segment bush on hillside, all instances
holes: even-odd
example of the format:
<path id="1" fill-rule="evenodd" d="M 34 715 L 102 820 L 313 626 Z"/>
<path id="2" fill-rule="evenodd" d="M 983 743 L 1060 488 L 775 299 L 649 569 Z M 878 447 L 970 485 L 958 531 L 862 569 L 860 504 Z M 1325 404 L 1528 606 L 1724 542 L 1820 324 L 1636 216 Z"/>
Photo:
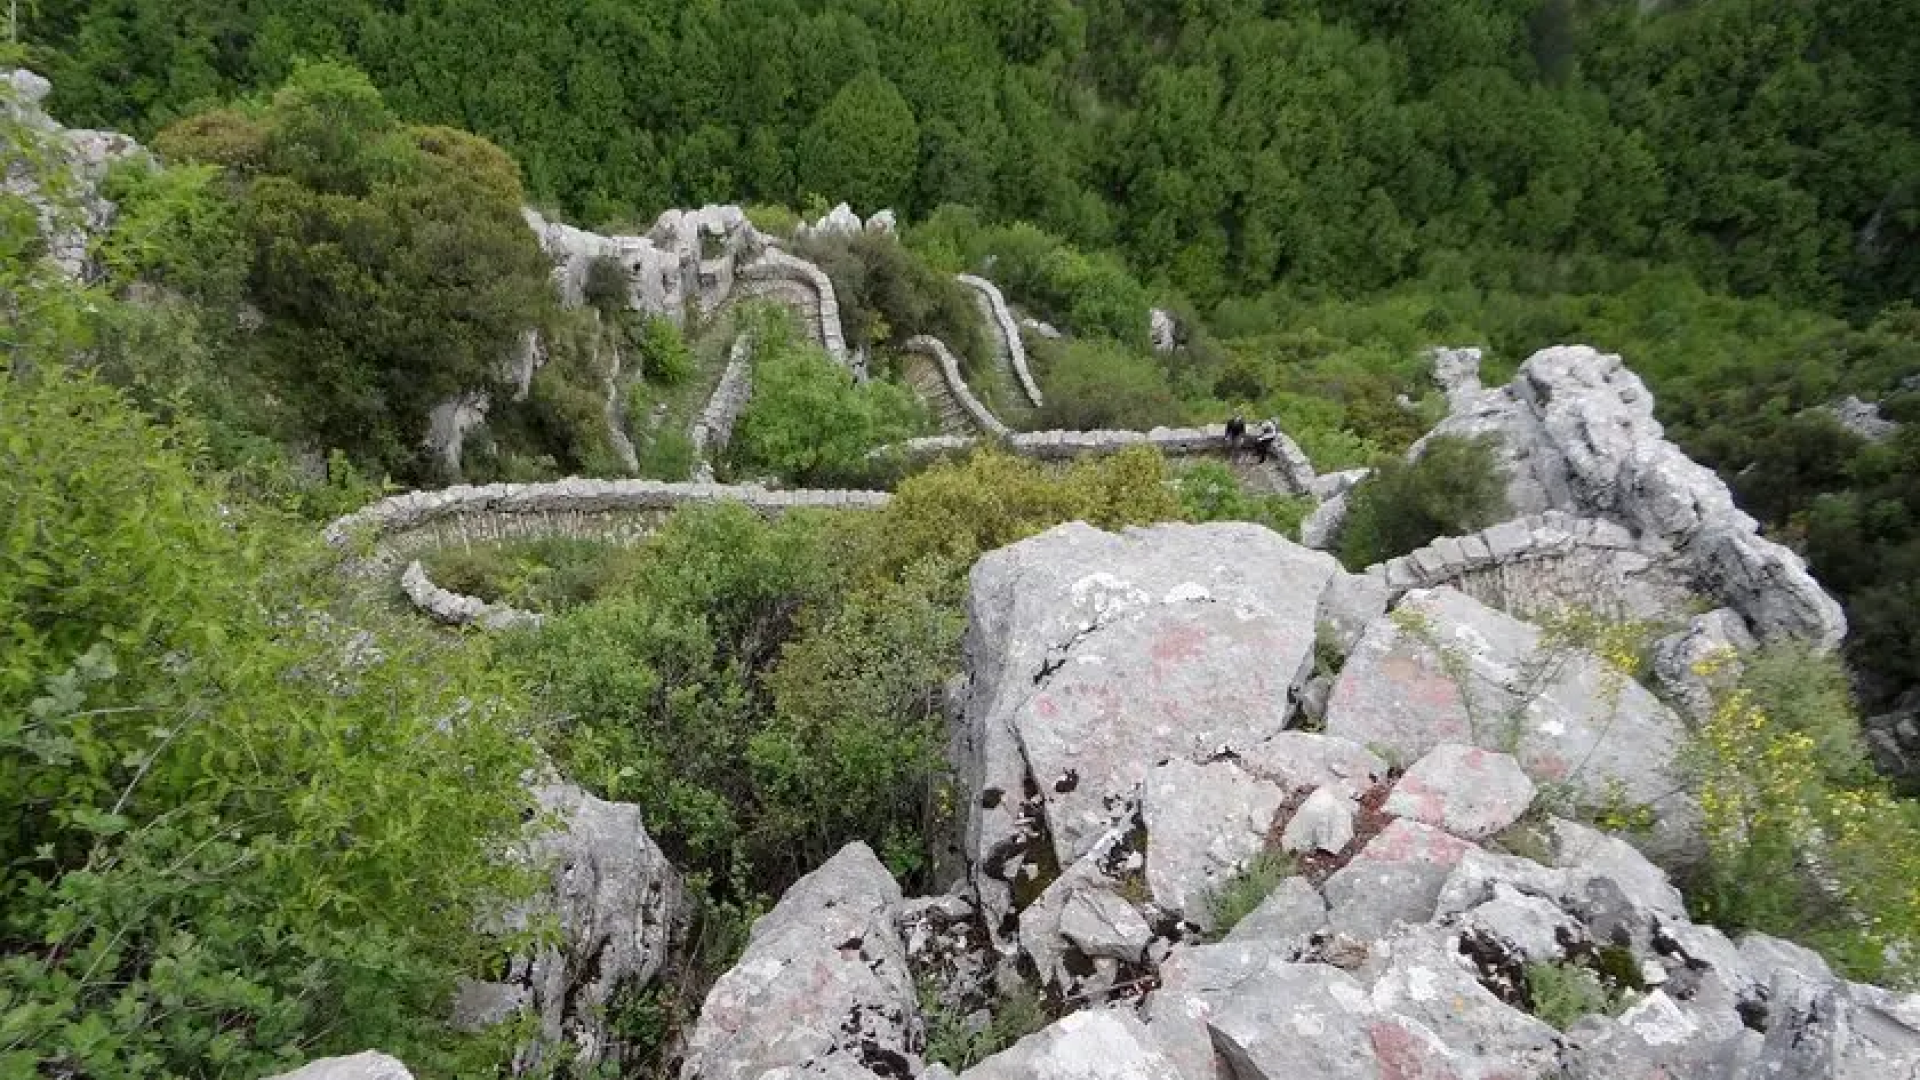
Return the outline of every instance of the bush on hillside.
<path id="1" fill-rule="evenodd" d="M 949 275 L 936 271 L 891 236 L 862 234 L 814 238 L 798 246 L 799 252 L 822 267 L 834 283 L 844 331 L 850 343 L 899 346 L 914 335 L 929 334 L 945 342 L 966 364 L 979 365 L 991 361 L 991 346 L 970 293 Z"/>
<path id="2" fill-rule="evenodd" d="M 1439 537 L 1470 533 L 1498 522 L 1507 513 L 1506 478 L 1495 457 L 1491 436 L 1472 439 L 1446 436 L 1431 439 L 1411 465 L 1399 459 L 1386 459 L 1348 495 L 1348 514 L 1339 534 L 1339 556 L 1348 569 L 1356 571 L 1410 552 Z"/>
<path id="3" fill-rule="evenodd" d="M 1884 784 L 1847 767 L 1860 758 L 1859 747 L 1844 745 L 1845 732 L 1857 731 L 1857 720 L 1846 697 L 1833 693 L 1833 662 L 1797 650 L 1758 656 L 1747 686 L 1726 694 L 1697 734 L 1691 760 L 1705 819 L 1709 858 L 1688 884 L 1688 898 L 1699 919 L 1731 931 L 1750 928 L 1799 941 L 1819 950 L 1850 978 L 1910 986 L 1920 974 L 1915 958 L 1920 940 L 1920 804 L 1895 797 Z M 1840 769 L 1827 756 L 1838 743 L 1843 751 Z"/>
<path id="4" fill-rule="evenodd" d="M 821 487 L 862 485 L 876 468 L 868 453 L 916 434 L 923 422 L 921 408 L 906 389 L 883 381 L 857 382 L 851 373 L 815 346 L 763 335 L 757 340 L 754 365 L 754 395 L 738 421 L 729 449 L 735 474 L 750 476 L 772 474 L 797 485 Z"/>
<path id="5" fill-rule="evenodd" d="M 1075 430 L 1114 429 L 1147 430 L 1155 426 L 1177 424 L 1185 413 L 1158 362 L 1152 357 L 1112 341 L 1076 340 L 1049 344 L 1034 351 L 1045 393 L 1045 403 L 1039 411 L 1037 427 Z"/>
<path id="6" fill-rule="evenodd" d="M 25 1075 L 42 1068 L 87 1077 L 274 1073 L 298 1058 L 382 1046 L 438 1073 L 484 1070 L 500 1047 L 445 1031 L 445 996 L 499 947 L 473 932 L 488 912 L 532 885 L 501 863 L 531 805 L 518 779 L 533 763 L 514 687 L 485 669 L 482 649 L 404 631 L 357 642 L 348 630 L 378 616 L 328 617 L 324 592 L 338 587 L 309 530 L 255 514 L 201 474 L 195 431 L 158 429 L 109 389 L 51 366 L 0 376 L 0 675 L 0 797 L 14 812 L 0 845 L 0 998 L 5 1000 L 0 1072 Z"/>
<path id="7" fill-rule="evenodd" d="M 461 392 L 491 388 L 528 328 L 546 324 L 553 308 L 548 264 L 519 214 L 523 197 L 513 163 L 489 143 L 450 129 L 403 127 L 363 75 L 335 64 L 301 65 L 268 103 L 173 129 L 160 143 L 227 168 L 245 253 L 247 302 L 266 318 L 259 334 L 232 342 L 247 367 L 271 383 L 298 440 L 344 450 L 369 469 L 417 477 L 433 469 L 418 451 L 431 405 Z M 140 257 L 150 268 L 199 264 L 200 233 L 174 227 L 165 236 L 170 250 Z M 123 231 L 121 246 L 140 239 Z M 235 149 L 256 136 L 257 148 Z"/>

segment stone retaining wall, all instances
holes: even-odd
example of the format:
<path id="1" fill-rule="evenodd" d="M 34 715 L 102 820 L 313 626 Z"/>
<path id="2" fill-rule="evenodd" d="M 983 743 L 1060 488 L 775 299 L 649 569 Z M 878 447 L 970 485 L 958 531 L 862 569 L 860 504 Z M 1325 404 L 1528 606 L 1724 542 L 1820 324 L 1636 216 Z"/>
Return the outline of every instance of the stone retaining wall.
<path id="1" fill-rule="evenodd" d="M 1025 395 L 1035 408 L 1043 405 L 1042 394 L 1030 372 L 1026 353 L 1019 329 L 1001 291 L 989 280 L 970 274 L 957 275 L 958 281 L 975 291 L 992 325 L 996 327 L 1002 353 L 1008 360 Z"/>
<path id="2" fill-rule="evenodd" d="M 1610 520 L 1550 511 L 1501 523 L 1467 536 L 1440 538 L 1413 552 L 1367 569 L 1383 581 L 1392 598 L 1411 590 L 1449 584 L 1490 605 L 1524 618 L 1540 616 L 1560 607 L 1573 606 L 1623 618 L 1650 618 L 1684 609 L 1700 595 L 1672 550 L 1657 541 L 1637 538 L 1626 528 Z"/>
<path id="3" fill-rule="evenodd" d="M 836 362 L 848 366 L 850 357 L 843 334 L 836 294 L 829 276 L 814 264 L 774 246 L 768 246 L 754 262 L 739 267 L 736 273 L 737 289 L 742 295 L 767 297 L 791 303 L 797 299 L 810 331 Z M 780 283 L 798 284 L 806 291 L 799 293 Z"/>
<path id="4" fill-rule="evenodd" d="M 1267 494 L 1311 495 L 1317 478 L 1309 459 L 1290 438 L 1282 434 L 1268 463 L 1258 464 L 1249 449 L 1234 449 L 1220 424 L 1201 428 L 1155 428 L 1147 432 L 1118 430 L 1022 432 L 1002 440 L 1003 448 L 1016 455 L 1044 461 L 1064 461 L 1108 455 L 1138 446 L 1151 446 L 1170 459 L 1205 458 L 1226 460 L 1250 489 Z M 935 436 L 915 439 L 876 451 L 876 456 L 897 456 L 909 465 L 966 453 L 981 443 L 973 437 Z"/>
<path id="5" fill-rule="evenodd" d="M 737 337 L 730 349 L 728 364 L 706 406 L 688 431 L 689 439 L 695 455 L 694 481 L 711 482 L 713 478 L 712 460 L 728 447 L 734 425 L 750 399 L 753 391 L 751 367 L 753 345 L 750 337 L 744 334 Z"/>
<path id="6" fill-rule="evenodd" d="M 918 335 L 903 343 L 905 348 L 931 356 L 936 360 L 948 391 L 977 428 L 992 437 L 1003 439 L 1011 437 L 1014 433 L 976 398 L 962 377 L 957 359 L 948 347 L 937 338 L 927 335 Z"/>
<path id="7" fill-rule="evenodd" d="M 516 625 L 532 615 L 449 592 L 434 585 L 413 557 L 429 550 L 514 540 L 565 538 L 620 544 L 636 543 L 652 533 L 676 508 L 699 503 L 738 502 L 762 514 L 775 515 L 794 509 L 873 510 L 888 505 L 890 493 L 852 490 L 772 490 L 759 486 L 629 480 L 568 480 L 543 483 L 460 486 L 388 497 L 330 523 L 322 533 L 327 543 L 344 551 L 367 545 L 349 564 L 350 572 L 365 579 L 386 579 L 404 561 L 400 585 L 412 603 L 440 621 L 458 625 Z"/>
<path id="8" fill-rule="evenodd" d="M 414 607 L 435 620 L 444 624 L 457 626 L 476 625 L 486 629 L 506 629 L 524 626 L 539 626 L 543 616 L 506 605 L 490 604 L 478 598 L 452 592 L 436 585 L 427 576 L 421 562 L 412 561 L 400 577 L 400 587 Z"/>

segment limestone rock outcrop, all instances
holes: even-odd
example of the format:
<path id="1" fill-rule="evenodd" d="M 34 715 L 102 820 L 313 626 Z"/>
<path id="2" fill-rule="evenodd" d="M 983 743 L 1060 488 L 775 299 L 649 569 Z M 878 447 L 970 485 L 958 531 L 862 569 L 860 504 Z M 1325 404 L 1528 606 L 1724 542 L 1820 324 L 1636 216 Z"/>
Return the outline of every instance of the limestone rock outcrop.
<path id="1" fill-rule="evenodd" d="M 413 1074 L 398 1060 L 380 1053 L 369 1051 L 349 1056 L 316 1060 L 291 1072 L 272 1077 L 268 1080 L 413 1080 Z"/>
<path id="2" fill-rule="evenodd" d="M 1197 764 L 1225 750 L 1250 747 L 1285 730 L 1293 710 L 1292 697 L 1310 667 L 1318 596 L 1336 570 L 1332 558 L 1297 547 L 1260 527 L 1165 525 L 1115 535 L 1073 523 L 984 557 L 972 572 L 966 652 L 969 670 L 957 743 L 963 783 L 974 794 L 965 845 L 990 928 L 1011 912 L 1017 884 L 1040 865 L 1071 866 L 1129 811 L 1155 764 L 1180 759 Z"/>
<path id="3" fill-rule="evenodd" d="M 511 913 L 507 924 L 518 929 L 542 918 L 553 918 L 559 929 L 559 944 L 513 959 L 502 982 L 466 984 L 455 1002 L 455 1026 L 478 1029 L 501 1021 L 524 1009 L 537 1016 L 537 1036 L 517 1054 L 516 1071 L 529 1071 L 566 1043 L 569 1059 L 588 1068 L 610 1056 L 605 1014 L 619 992 L 645 987 L 664 968 L 686 912 L 682 880 L 644 828 L 638 806 L 601 800 L 571 784 L 549 783 L 534 791 L 542 810 L 556 817 L 559 828 L 539 835 L 532 852 L 535 863 L 549 869 L 551 887 L 526 910 Z"/>
<path id="4" fill-rule="evenodd" d="M 1736 508 L 1726 484 L 1667 440 L 1654 415 L 1652 394 L 1619 357 L 1576 345 L 1543 349 L 1528 359 L 1510 385 L 1491 389 L 1480 388 L 1474 350 L 1437 350 L 1436 373 L 1448 394 L 1452 413 L 1429 435 L 1493 436 L 1509 479 L 1507 494 L 1513 513 L 1524 515 L 1554 510 L 1610 518 L 1631 530 L 1640 541 L 1661 545 L 1680 555 L 1699 590 L 1740 613 L 1760 639 L 1799 638 L 1826 650 L 1836 647 L 1846 632 L 1845 616 L 1792 551 L 1761 536 L 1753 519 Z"/>
<path id="5" fill-rule="evenodd" d="M 856 842 L 792 886 L 771 911 L 754 924 L 744 955 L 710 990 L 689 1043 L 681 1080 L 763 1080 L 768 1077 L 915 1077 L 922 1067 L 912 1052 L 921 1039 L 917 1000 L 897 923 L 903 906 L 899 887 L 871 850 Z"/>
<path id="6" fill-rule="evenodd" d="M 554 281 L 562 303 L 573 308 L 584 303 L 588 276 L 595 261 L 611 260 L 625 273 L 630 309 L 682 323 L 690 303 L 703 313 L 710 313 L 730 296 L 737 264 L 756 258 L 766 243 L 737 206 L 709 206 L 694 210 L 667 210 L 644 236 L 602 235 L 559 222 L 551 222 L 530 208 L 521 212 L 554 265 Z"/>
<path id="7" fill-rule="evenodd" d="M 1442 1077 L 1886 1077 L 1920 1071 L 1920 998 L 1844 981 L 1806 949 L 1757 935 L 1737 941 L 1692 921 L 1665 872 L 1631 843 L 1556 815 L 1586 802 L 1650 804 L 1660 825 L 1636 842 L 1671 849 L 1693 820 L 1673 766 L 1682 721 L 1643 689 L 1590 655 L 1543 640 L 1542 630 L 1448 589 L 1408 591 L 1393 611 L 1384 579 L 1338 573 L 1327 558 L 1248 525 L 1164 526 L 1109 534 L 1076 523 L 986 556 L 971 577 L 965 677 L 954 696 L 953 750 L 968 811 L 967 877 L 948 895 L 903 903 L 869 853 L 850 848 L 788 894 L 710 1001 L 686 1076 L 951 1078 L 922 1060 L 921 1023 L 905 970 L 934 982 L 929 998 L 951 1014 L 993 1015 L 995 994 L 1017 983 L 1043 994 L 1057 1021 L 960 1074 L 959 1080 L 1085 1080 Z M 1338 608 L 1362 628 L 1348 638 L 1324 732 L 1292 731 L 1317 621 Z M 1542 965 L 1604 981 L 1614 1005 L 1558 1030 L 1533 1013 Z"/>
<path id="8" fill-rule="evenodd" d="M 0 121 L 19 125 L 25 138 L 38 144 L 42 152 L 50 153 L 54 169 L 64 171 L 71 186 L 56 197 L 43 190 L 40 183 L 23 162 L 11 161 L 0 178 L 0 194 L 23 198 L 34 209 L 52 261 L 69 277 L 81 278 L 87 270 L 89 241 L 110 229 L 117 208 L 99 190 L 110 166 L 122 160 L 147 158 L 147 153 L 132 137 L 114 132 L 66 128 L 47 114 L 40 105 L 52 88 L 46 79 L 26 69 L 0 69 Z"/>
<path id="9" fill-rule="evenodd" d="M 1638 683 L 1580 647 L 1550 643 L 1541 630 L 1445 587 L 1411 592 L 1393 612 L 1372 622 L 1347 660 L 1328 703 L 1326 732 L 1377 749 L 1409 766 L 1444 742 L 1513 754 L 1534 780 L 1562 785 L 1591 809 L 1619 799 L 1655 809 L 1673 834 L 1667 842 L 1683 848 L 1692 813 L 1676 793 L 1684 788 L 1675 761 L 1687 734 L 1682 720 Z"/>

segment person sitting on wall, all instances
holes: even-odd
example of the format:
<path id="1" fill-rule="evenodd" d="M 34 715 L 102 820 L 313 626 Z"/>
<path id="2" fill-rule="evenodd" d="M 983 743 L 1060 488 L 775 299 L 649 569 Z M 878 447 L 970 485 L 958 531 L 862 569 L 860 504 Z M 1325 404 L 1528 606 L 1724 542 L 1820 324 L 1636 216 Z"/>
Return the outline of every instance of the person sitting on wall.
<path id="1" fill-rule="evenodd" d="M 1261 423 L 1253 438 L 1253 443 L 1258 455 L 1257 459 L 1261 464 L 1267 462 L 1277 442 L 1279 435 L 1278 422 L 1270 418 Z"/>
<path id="2" fill-rule="evenodd" d="M 1227 421 L 1225 428 L 1225 434 L 1229 444 L 1230 453 L 1236 452 L 1246 435 L 1247 428 L 1246 423 L 1242 415 L 1237 412 Z"/>

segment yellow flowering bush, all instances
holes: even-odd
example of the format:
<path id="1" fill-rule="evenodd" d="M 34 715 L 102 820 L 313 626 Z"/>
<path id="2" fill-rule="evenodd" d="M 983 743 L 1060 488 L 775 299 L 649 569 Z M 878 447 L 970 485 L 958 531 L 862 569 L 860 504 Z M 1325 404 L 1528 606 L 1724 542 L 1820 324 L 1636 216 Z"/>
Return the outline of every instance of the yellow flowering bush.
<path id="1" fill-rule="evenodd" d="M 1833 780 L 1805 717 L 1772 716 L 1751 690 L 1742 688 L 1724 695 L 1697 734 L 1694 762 L 1710 855 L 1704 879 L 1692 894 L 1701 916 L 1727 928 L 1750 928 L 1796 939 L 1817 948 L 1851 977 L 1911 984 L 1918 973 L 1913 947 L 1920 938 L 1920 812 L 1876 781 L 1843 784 Z"/>

